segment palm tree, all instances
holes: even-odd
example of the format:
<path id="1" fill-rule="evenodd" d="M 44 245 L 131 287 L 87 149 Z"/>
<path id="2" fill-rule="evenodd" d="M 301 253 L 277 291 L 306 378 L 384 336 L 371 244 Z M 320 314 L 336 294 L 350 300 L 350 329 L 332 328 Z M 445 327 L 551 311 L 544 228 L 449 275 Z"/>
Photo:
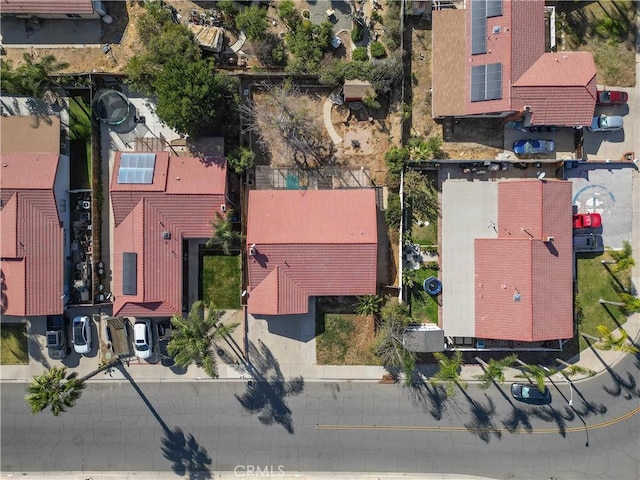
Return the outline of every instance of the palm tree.
<path id="1" fill-rule="evenodd" d="M 38 414 L 49 406 L 54 416 L 58 416 L 69 408 L 73 407 L 78 399 L 79 399 L 88 379 L 103 371 L 113 367 L 120 362 L 119 356 L 95 370 L 84 376 L 79 378 L 77 372 L 67 373 L 67 367 L 53 367 L 40 375 L 35 375 L 27 389 L 28 393 L 25 398 L 32 414 Z"/>
<path id="2" fill-rule="evenodd" d="M 609 249 L 608 252 L 611 257 L 612 257 L 614 266 L 612 269 L 615 272 L 619 272 L 624 270 L 630 268 L 635 265 L 635 261 L 632 256 L 632 247 L 629 241 L 624 241 L 622 250 L 617 250 Z M 603 265 L 609 264 L 611 262 L 603 260 Z"/>
<path id="3" fill-rule="evenodd" d="M 447 395 L 451 397 L 455 395 L 455 387 L 456 385 L 463 389 L 466 388 L 466 383 L 461 378 L 460 373 L 460 369 L 462 365 L 462 352 L 459 350 L 454 350 L 453 355 L 450 357 L 441 352 L 434 353 L 434 355 L 439 364 L 439 370 L 428 380 L 435 385 L 445 385 Z"/>
<path id="4" fill-rule="evenodd" d="M 512 354 L 502 359 L 498 360 L 491 358 L 488 364 L 478 357 L 475 359 L 484 366 L 484 371 L 481 375 L 476 375 L 475 378 L 481 381 L 480 387 L 483 389 L 487 389 L 494 383 L 498 383 L 502 384 L 505 380 L 504 369 L 509 367 L 515 363 L 517 359 L 517 354 Z"/>
<path id="5" fill-rule="evenodd" d="M 585 367 L 575 364 L 573 364 L 564 369 L 560 370 L 560 373 L 566 377 L 570 377 L 578 375 L 586 375 L 590 377 L 594 376 L 596 373 L 595 371 Z"/>
<path id="6" fill-rule="evenodd" d="M 600 334 L 600 338 L 589 335 L 585 333 L 581 333 L 583 337 L 590 339 L 596 342 L 593 346 L 598 349 L 607 351 L 612 350 L 627 353 L 636 354 L 640 353 L 640 349 L 632 343 L 627 342 L 628 338 L 629 338 L 627 333 L 624 329 L 620 328 L 620 336 L 616 337 L 610 329 L 604 325 L 597 325 L 596 328 Z"/>
<path id="7" fill-rule="evenodd" d="M 27 95 L 39 99 L 43 99 L 48 96 L 54 96 L 52 90 L 56 83 L 51 76 L 67 68 L 68 64 L 64 62 L 58 62 L 53 55 L 47 55 L 37 62 L 34 59 L 29 53 L 23 53 L 23 62 L 14 69 L 12 69 L 11 62 L 2 61 L 2 67 L 3 71 L 2 80 L 2 89 L 10 94 Z"/>
<path id="8" fill-rule="evenodd" d="M 239 324 L 237 323 L 226 325 L 217 324 L 224 312 L 215 309 L 213 305 L 209 306 L 205 316 L 205 304 L 201 301 L 197 301 L 192 306 L 187 318 L 177 315 L 172 316 L 171 323 L 174 328 L 167 346 L 168 353 L 173 356 L 176 364 L 185 368 L 192 364 L 202 368 L 212 378 L 218 378 L 215 353 L 213 349 L 215 341 L 230 335 Z"/>
<path id="9" fill-rule="evenodd" d="M 540 391 L 545 391 L 545 381 L 547 377 L 556 373 L 556 369 L 544 369 L 536 365 L 530 365 L 518 359 L 516 360 L 521 366 L 522 373 L 516 375 L 517 378 L 523 378 L 531 382 L 536 384 L 536 385 Z"/>
<path id="10" fill-rule="evenodd" d="M 218 244 L 222 249 L 225 255 L 230 255 L 232 246 L 235 247 L 240 238 L 240 234 L 234 230 L 231 222 L 231 218 L 234 212 L 230 210 L 224 215 L 217 213 L 216 221 L 209 221 L 214 230 L 212 236 L 206 243 L 207 248 Z"/>
<path id="11" fill-rule="evenodd" d="M 381 297 L 377 295 L 366 295 L 357 297 L 357 302 L 355 308 L 356 313 L 363 316 L 376 315 L 380 310 L 380 305 L 382 301 Z"/>

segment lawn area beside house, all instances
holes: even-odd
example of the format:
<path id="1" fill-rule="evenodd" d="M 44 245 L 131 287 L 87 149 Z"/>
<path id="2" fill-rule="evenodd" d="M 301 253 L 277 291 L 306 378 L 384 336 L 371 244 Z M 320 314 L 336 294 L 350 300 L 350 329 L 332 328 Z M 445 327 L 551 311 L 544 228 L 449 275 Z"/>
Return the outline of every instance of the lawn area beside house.
<path id="1" fill-rule="evenodd" d="M 437 301 L 438 297 L 433 297 L 423 290 L 423 281 L 430 276 L 439 277 L 439 271 L 422 267 L 424 268 L 411 272 L 411 277 L 414 283 L 413 287 L 409 291 L 410 298 L 411 316 L 414 321 L 421 323 L 438 323 L 438 311 L 439 305 Z"/>
<path id="2" fill-rule="evenodd" d="M 624 0 L 614 0 L 605 2 L 558 2 L 557 33 L 559 40 L 558 51 L 566 50 L 589 51 L 593 53 L 597 72 L 597 83 L 609 86 L 635 86 L 635 39 L 637 33 L 635 27 L 635 3 Z M 565 41 L 564 46 L 562 42 L 563 33 Z"/>
<path id="3" fill-rule="evenodd" d="M 373 352 L 372 347 L 375 338 L 374 321 L 373 316 L 362 316 L 354 314 L 344 314 L 329 313 L 316 315 L 316 353 L 317 363 L 321 365 L 379 365 L 379 361 Z"/>
<path id="4" fill-rule="evenodd" d="M 420 225 L 415 222 L 412 225 L 411 233 L 411 237 L 412 243 L 422 245 L 437 245 L 437 222 L 431 222 L 427 225 Z"/>
<path id="5" fill-rule="evenodd" d="M 69 97 L 69 129 L 70 151 L 70 187 L 72 190 L 77 189 L 91 189 L 91 111 L 89 106 L 83 101 L 81 97 Z"/>
<path id="6" fill-rule="evenodd" d="M 213 303 L 217 309 L 239 309 L 241 297 L 241 259 L 240 255 L 207 255 L 203 256 L 202 267 L 202 281 L 203 301 L 207 304 Z"/>
<path id="7" fill-rule="evenodd" d="M 609 272 L 600 261 L 610 259 L 609 255 L 606 253 L 594 258 L 581 258 L 577 259 L 578 292 L 576 302 L 576 312 L 578 316 L 578 331 L 597 337 L 599 337 L 596 325 L 604 325 L 611 330 L 618 328 L 618 324 L 624 324 L 627 317 L 619 307 L 610 305 L 600 305 L 599 299 L 617 302 L 621 301 L 614 285 L 621 284 L 627 289 L 631 284 L 630 268 L 617 273 Z M 588 347 L 587 341 L 579 334 L 580 351 Z"/>
<path id="8" fill-rule="evenodd" d="M 28 364 L 28 356 L 27 337 L 26 326 L 23 324 L 3 324 L 0 328 L 1 335 L 0 354 L 0 365 Z"/>

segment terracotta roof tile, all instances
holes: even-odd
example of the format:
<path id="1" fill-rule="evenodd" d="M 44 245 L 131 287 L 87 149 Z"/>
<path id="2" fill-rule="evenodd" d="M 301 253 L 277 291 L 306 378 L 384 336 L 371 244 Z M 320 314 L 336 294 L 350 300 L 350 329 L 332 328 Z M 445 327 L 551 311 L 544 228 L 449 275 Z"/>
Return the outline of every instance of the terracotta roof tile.
<path id="1" fill-rule="evenodd" d="M 518 180 L 499 183 L 498 239 L 475 239 L 475 255 L 476 285 L 475 292 L 476 334 L 477 338 L 489 338 L 522 341 L 539 341 L 573 337 L 573 317 L 572 262 L 571 183 L 563 181 Z"/>
<path id="2" fill-rule="evenodd" d="M 3 14 L 81 14 L 90 15 L 94 13 L 92 0 L 3 0 L 1 9 Z"/>
<path id="3" fill-rule="evenodd" d="M 211 236 L 212 228 L 210 223 L 221 210 L 220 206 L 225 203 L 226 187 L 226 165 L 218 161 L 208 165 L 196 159 L 173 157 L 162 164 L 166 168 L 154 171 L 154 185 L 162 185 L 167 191 L 144 191 L 147 185 L 131 184 L 124 189 L 112 181 L 111 201 L 115 216 L 113 267 L 114 315 L 135 316 L 168 316 L 182 312 L 182 260 L 183 256 L 182 241 L 186 239 L 207 239 Z M 123 295 L 123 256 L 125 252 L 137 253 L 137 295 Z M 171 175 L 179 173 L 181 180 L 163 181 L 156 183 L 155 175 L 160 175 L 166 180 L 166 171 Z M 181 186 L 193 180 L 193 193 Z M 163 236 L 164 231 L 171 235 L 167 240 Z M 136 186 L 141 187 L 143 191 L 135 191 Z"/>
<path id="4" fill-rule="evenodd" d="M 375 192 L 369 189 L 354 190 L 296 191 L 250 191 L 249 198 L 247 236 L 247 251 L 255 244 L 255 255 L 248 257 L 249 289 L 248 313 L 269 315 L 307 313 L 309 296 L 374 294 L 376 290 L 377 228 Z"/>
<path id="5" fill-rule="evenodd" d="M 58 165 L 59 156 L 55 154 L 25 153 L 2 153 L 0 157 L 0 188 L 5 189 L 23 190 L 32 189 L 52 189 L 54 184 Z"/>

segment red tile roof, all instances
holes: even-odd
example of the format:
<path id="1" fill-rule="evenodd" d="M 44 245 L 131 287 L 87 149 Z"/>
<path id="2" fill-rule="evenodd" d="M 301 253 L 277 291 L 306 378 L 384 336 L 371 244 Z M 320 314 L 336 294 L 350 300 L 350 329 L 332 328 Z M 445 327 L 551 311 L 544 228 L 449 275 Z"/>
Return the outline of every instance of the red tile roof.
<path id="1" fill-rule="evenodd" d="M 196 158 L 170 157 L 165 152 L 157 154 L 152 185 L 117 184 L 117 173 L 120 165 L 121 153 L 116 154 L 110 193 L 115 225 L 114 234 L 113 275 L 114 315 L 147 317 L 168 316 L 182 312 L 182 260 L 183 256 L 182 241 L 188 239 L 209 239 L 212 229 L 210 222 L 221 209 L 221 205 L 225 203 L 226 187 L 226 164 L 224 159 L 210 159 L 206 162 Z M 137 253 L 137 295 L 123 295 L 123 253 Z M 170 232 L 170 239 L 164 239 L 162 232 Z"/>
<path id="2" fill-rule="evenodd" d="M 475 335 L 479 338 L 525 341 L 539 341 L 571 338 L 573 334 L 573 302 L 571 196 L 571 183 L 564 181 L 541 181 L 535 180 L 507 181 L 499 183 L 497 239 L 475 239 Z"/>
<path id="3" fill-rule="evenodd" d="M 247 229 L 247 252 L 254 243 L 256 254 L 248 257 L 249 290 L 248 311 L 253 314 L 275 315 L 307 313 L 309 296 L 350 295 L 374 294 L 376 290 L 377 224 L 375 192 L 369 188 L 356 190 L 278 191 L 250 191 L 249 198 Z"/>
<path id="4" fill-rule="evenodd" d="M 547 53 L 541 56 L 535 64 L 513 84 L 514 109 L 519 110 L 525 105 L 531 106 L 531 123 L 535 125 L 552 125 L 583 126 L 591 124 L 596 102 L 596 72 L 592 54 L 588 52 L 565 52 L 561 53 Z"/>
<path id="5" fill-rule="evenodd" d="M 2 0 L 0 11 L 4 14 L 78 14 L 90 15 L 94 12 L 92 0 Z"/>
<path id="6" fill-rule="evenodd" d="M 24 316 L 62 314 L 62 301 L 60 297 L 64 290 L 63 255 L 63 228 L 59 217 L 53 188 L 58 164 L 58 155 L 26 154 L 1 154 L 0 159 L 0 196 L 2 203 L 0 214 L 0 266 L 2 273 L 2 314 Z"/>
<path id="7" fill-rule="evenodd" d="M 457 17 L 434 12 L 434 58 L 433 65 L 449 66 L 447 74 L 434 72 L 433 113 L 435 117 L 486 114 L 498 114 L 521 111 L 525 105 L 530 107 L 532 125 L 543 125 L 581 126 L 590 124 L 595 107 L 595 67 L 591 53 L 582 52 L 555 54 L 545 52 L 546 35 L 544 0 L 504 0 L 502 4 L 502 15 L 486 18 L 486 53 L 472 55 L 471 26 L 473 9 L 478 7 L 475 1 L 467 2 L 465 12 L 465 50 L 446 48 L 453 27 L 449 24 Z M 494 100 L 471 101 L 471 77 L 472 67 L 502 63 L 502 98 Z M 465 86 L 463 104 L 449 98 L 453 94 L 446 81 L 447 75 L 460 75 L 458 65 L 465 64 L 464 74 Z M 454 82 L 453 95 L 462 94 Z M 454 59 L 450 56 L 463 57 Z"/>

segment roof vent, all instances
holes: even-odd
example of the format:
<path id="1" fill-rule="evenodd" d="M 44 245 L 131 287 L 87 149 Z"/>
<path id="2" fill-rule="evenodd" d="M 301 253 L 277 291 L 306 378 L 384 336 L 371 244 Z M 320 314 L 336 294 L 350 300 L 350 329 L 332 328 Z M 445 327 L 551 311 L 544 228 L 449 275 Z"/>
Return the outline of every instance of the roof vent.
<path id="1" fill-rule="evenodd" d="M 515 293 L 513 296 L 514 303 L 515 302 L 519 302 L 521 299 L 521 297 L 519 293 Z"/>
<path id="2" fill-rule="evenodd" d="M 171 233 L 168 231 L 163 231 L 162 234 L 162 238 L 165 240 L 169 240 L 171 237 Z"/>
<path id="3" fill-rule="evenodd" d="M 552 236 L 548 236 L 546 239 L 546 242 L 552 242 L 556 239 Z"/>
<path id="4" fill-rule="evenodd" d="M 221 204 L 220 207 L 220 208 L 222 212 L 226 212 L 226 206 L 225 204 Z"/>
<path id="5" fill-rule="evenodd" d="M 499 26 L 494 26 L 492 31 L 494 35 L 495 34 L 501 33 L 501 27 Z"/>
<path id="6" fill-rule="evenodd" d="M 249 252 L 250 256 L 255 256 L 256 252 L 256 245 L 254 242 L 250 247 L 250 248 Z"/>

